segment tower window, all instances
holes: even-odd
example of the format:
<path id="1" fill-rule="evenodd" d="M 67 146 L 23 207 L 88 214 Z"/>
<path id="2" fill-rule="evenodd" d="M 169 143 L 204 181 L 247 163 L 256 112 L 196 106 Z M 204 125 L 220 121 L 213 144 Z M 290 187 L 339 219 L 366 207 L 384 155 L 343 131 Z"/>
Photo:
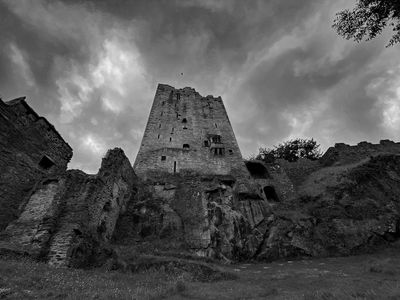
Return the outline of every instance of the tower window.
<path id="1" fill-rule="evenodd" d="M 224 148 L 214 148 L 214 155 L 217 156 L 223 156 L 225 151 Z"/>
<path id="2" fill-rule="evenodd" d="M 217 129 L 217 124 L 215 122 L 215 126 Z"/>
<path id="3" fill-rule="evenodd" d="M 204 141 L 204 146 L 207 147 L 209 147 L 209 141 L 207 140 Z"/>
<path id="4" fill-rule="evenodd" d="M 49 170 L 52 166 L 56 165 L 55 164 L 50 158 L 45 155 L 44 155 L 40 161 L 39 164 L 40 167 L 46 170 Z"/>
<path id="5" fill-rule="evenodd" d="M 233 154 L 233 150 L 230 149 L 229 152 L 230 156 L 231 155 Z"/>
<path id="6" fill-rule="evenodd" d="M 185 150 L 189 150 L 190 148 L 189 144 L 183 144 L 183 149 Z"/>
<path id="7" fill-rule="evenodd" d="M 183 118 L 182 123 L 186 123 L 185 124 L 187 123 L 187 119 L 185 118 Z"/>
<path id="8" fill-rule="evenodd" d="M 217 135 L 212 137 L 212 142 L 217 144 L 221 143 L 221 136 Z"/>
<path id="9" fill-rule="evenodd" d="M 161 124 L 159 124 L 159 128 L 161 128 Z"/>
<path id="10" fill-rule="evenodd" d="M 180 93 L 177 93 L 176 95 L 176 99 L 179 100 L 180 100 L 180 95 L 181 97 Z"/>
<path id="11" fill-rule="evenodd" d="M 161 156 L 161 161 L 165 161 L 166 160 L 166 156 Z"/>
<path id="12" fill-rule="evenodd" d="M 169 139 L 170 143 L 172 140 L 171 136 Z"/>
<path id="13" fill-rule="evenodd" d="M 158 134 L 158 140 L 160 138 L 160 134 Z"/>

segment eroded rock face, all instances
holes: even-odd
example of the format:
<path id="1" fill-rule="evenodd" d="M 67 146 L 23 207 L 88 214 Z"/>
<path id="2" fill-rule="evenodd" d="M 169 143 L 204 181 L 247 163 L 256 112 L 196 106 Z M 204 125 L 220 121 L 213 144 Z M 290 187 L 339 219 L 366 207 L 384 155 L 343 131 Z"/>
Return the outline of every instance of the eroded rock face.
<path id="1" fill-rule="evenodd" d="M 20 217 L 9 225 L 1 235 L 2 245 L 12 247 L 17 251 L 23 251 L 34 257 L 43 259 L 56 266 L 83 266 L 89 264 L 91 260 L 105 251 L 105 245 L 112 236 L 117 219 L 121 211 L 125 210 L 128 201 L 132 195 L 134 190 L 135 175 L 129 161 L 121 149 L 116 148 L 108 152 L 103 160 L 102 165 L 97 175 L 89 175 L 77 170 L 71 170 L 59 175 L 50 177 L 42 181 L 33 189 Z"/>
<path id="2" fill-rule="evenodd" d="M 327 168 L 313 174 L 301 188 L 301 195 L 289 205 L 283 206 L 274 211 L 273 217 L 269 223 L 264 237 L 264 241 L 257 256 L 258 259 L 267 260 L 304 255 L 311 256 L 328 256 L 349 255 L 373 250 L 378 246 L 386 245 L 400 238 L 400 155 L 386 155 L 375 157 L 366 162 L 344 168 L 338 167 Z"/>
<path id="3" fill-rule="evenodd" d="M 200 256 L 213 257 L 225 259 L 239 259 L 248 258 L 256 252 L 262 239 L 258 227 L 270 212 L 267 202 L 256 194 L 242 193 L 234 179 L 221 176 L 200 177 L 194 176 L 190 177 L 168 176 L 155 182 L 148 182 L 141 184 L 136 198 L 129 203 L 126 213 L 122 215 L 117 224 L 114 240 L 118 243 L 135 243 L 153 242 L 165 250 L 180 250 L 185 249 Z"/>

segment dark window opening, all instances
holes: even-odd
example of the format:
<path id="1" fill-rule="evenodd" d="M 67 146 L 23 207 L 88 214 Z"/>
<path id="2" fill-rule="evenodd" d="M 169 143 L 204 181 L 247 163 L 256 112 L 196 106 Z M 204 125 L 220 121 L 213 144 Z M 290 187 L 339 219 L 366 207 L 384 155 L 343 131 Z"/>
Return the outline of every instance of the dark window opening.
<path id="1" fill-rule="evenodd" d="M 260 179 L 265 179 L 270 178 L 269 174 L 266 168 L 262 163 L 250 161 L 246 161 L 248 162 L 245 162 L 247 168 L 253 178 Z"/>
<path id="2" fill-rule="evenodd" d="M 224 148 L 214 148 L 214 155 L 217 156 L 223 156 L 225 151 Z"/>
<path id="3" fill-rule="evenodd" d="M 176 172 L 176 161 L 174 161 L 174 175 Z"/>
<path id="4" fill-rule="evenodd" d="M 215 126 L 217 129 L 217 124 L 215 122 Z"/>
<path id="5" fill-rule="evenodd" d="M 174 128 L 172 128 L 171 133 L 175 132 L 174 131 Z"/>
<path id="6" fill-rule="evenodd" d="M 221 143 L 221 136 L 217 135 L 212 137 L 212 142 L 217 144 Z"/>
<path id="7" fill-rule="evenodd" d="M 43 156 L 39 163 L 39 166 L 44 169 L 47 170 L 49 170 L 52 166 L 56 165 L 55 164 L 50 158 L 45 155 L 46 156 Z"/>
<path id="8" fill-rule="evenodd" d="M 276 202 L 279 202 L 279 198 L 274 188 L 275 187 L 270 186 L 266 186 L 263 188 L 264 192 L 264 193 L 267 199 L 268 200 Z"/>
<path id="9" fill-rule="evenodd" d="M 183 129 L 186 130 L 187 128 L 188 127 L 184 126 Z"/>
<path id="10" fill-rule="evenodd" d="M 161 156 L 161 161 L 165 161 L 166 160 L 166 156 Z"/>
<path id="11" fill-rule="evenodd" d="M 162 104 L 163 107 L 165 105 L 165 101 L 163 101 Z"/>
<path id="12" fill-rule="evenodd" d="M 209 141 L 207 140 L 204 141 L 204 146 L 207 147 L 209 147 Z"/>
<path id="13" fill-rule="evenodd" d="M 160 138 L 160 134 L 158 134 L 158 140 Z"/>
<path id="14" fill-rule="evenodd" d="M 161 128 L 161 124 L 159 124 L 159 128 Z"/>
<path id="15" fill-rule="evenodd" d="M 187 119 L 185 118 L 183 118 L 182 123 L 187 123 Z"/>
<path id="16" fill-rule="evenodd" d="M 189 150 L 190 148 L 189 144 L 183 144 L 183 149 L 185 150 Z"/>
<path id="17" fill-rule="evenodd" d="M 176 99 L 179 100 L 180 100 L 180 95 L 181 97 L 180 93 L 177 93 L 176 95 Z"/>
<path id="18" fill-rule="evenodd" d="M 231 155 L 233 154 L 233 150 L 230 149 L 229 152 L 230 156 Z"/>
<path id="19" fill-rule="evenodd" d="M 171 143 L 172 139 L 171 136 L 169 140 Z"/>
<path id="20" fill-rule="evenodd" d="M 104 204 L 103 209 L 104 211 L 109 212 L 112 210 L 112 206 L 110 201 L 108 201 Z"/>

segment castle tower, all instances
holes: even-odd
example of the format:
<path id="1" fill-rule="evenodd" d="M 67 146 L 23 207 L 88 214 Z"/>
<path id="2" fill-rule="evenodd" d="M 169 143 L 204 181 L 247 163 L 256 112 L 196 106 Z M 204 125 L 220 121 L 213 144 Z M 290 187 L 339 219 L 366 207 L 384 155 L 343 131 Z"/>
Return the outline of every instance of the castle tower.
<path id="1" fill-rule="evenodd" d="M 166 84 L 159 84 L 156 93 L 142 141 L 134 166 L 135 172 L 139 175 L 145 175 L 148 171 L 165 172 L 173 174 L 188 171 L 193 171 L 198 173 L 222 175 L 247 173 L 236 139 L 221 97 L 215 98 L 211 96 L 203 97 L 192 88 L 176 89 Z"/>

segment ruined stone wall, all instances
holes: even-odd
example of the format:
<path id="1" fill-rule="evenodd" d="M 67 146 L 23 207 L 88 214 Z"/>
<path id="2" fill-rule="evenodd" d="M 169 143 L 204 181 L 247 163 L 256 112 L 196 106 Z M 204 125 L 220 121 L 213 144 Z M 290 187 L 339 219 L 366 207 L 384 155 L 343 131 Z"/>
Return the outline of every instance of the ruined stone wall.
<path id="1" fill-rule="evenodd" d="M 204 174 L 228 174 L 234 172 L 248 175 L 243 163 L 241 154 L 221 97 L 215 98 L 211 96 L 203 97 L 192 88 L 176 89 L 170 86 L 160 84 L 157 89 L 153 104 L 140 148 L 134 166 L 135 172 L 140 176 L 151 170 L 158 170 L 170 173 L 178 173 L 184 170 L 192 170 Z"/>
<path id="2" fill-rule="evenodd" d="M 395 142 L 388 140 L 381 140 L 379 144 L 374 144 L 366 142 L 361 142 L 356 145 L 351 146 L 343 143 L 337 143 L 334 147 L 330 147 L 325 153 L 319 161 L 325 166 L 337 165 L 341 165 L 353 163 L 358 162 L 365 159 L 382 154 L 400 154 L 400 142 Z"/>
<path id="3" fill-rule="evenodd" d="M 293 183 L 286 173 L 286 170 L 276 163 L 265 163 L 261 161 L 255 160 L 245 161 L 246 166 L 251 174 L 252 178 L 256 183 L 261 195 L 271 204 L 275 202 L 284 202 L 292 200 L 296 195 Z M 266 192 L 265 188 L 270 188 L 276 193 L 276 197 L 271 196 Z"/>
<path id="4" fill-rule="evenodd" d="M 304 180 L 312 173 L 322 168 L 323 166 L 319 160 L 310 160 L 305 158 L 301 158 L 294 162 L 290 162 L 286 160 L 282 159 L 277 159 L 276 164 L 282 168 L 289 178 L 294 187 L 295 188 L 299 187 Z"/>
<path id="5" fill-rule="evenodd" d="M 72 156 L 72 149 L 62 138 L 50 123 L 46 119 L 39 117 L 25 101 L 23 97 L 5 103 L 0 99 L 0 167 L 2 171 L 0 174 L 0 230 L 4 229 L 8 223 L 18 217 L 19 206 L 29 191 L 42 177 L 60 172 L 65 171 Z"/>
<path id="6" fill-rule="evenodd" d="M 134 190 L 135 175 L 129 161 L 121 149 L 117 148 L 108 152 L 97 175 L 89 175 L 77 170 L 71 170 L 59 175 L 52 175 L 41 182 L 31 191 L 22 213 L 18 219 L 10 223 L 0 236 L 0 247 L 13 249 L 15 251 L 24 252 L 34 257 L 43 259 L 56 266 L 82 266 L 86 264 L 101 250 L 99 245 L 103 242 L 107 242 L 111 237 L 120 212 L 125 210 L 126 205 Z"/>

